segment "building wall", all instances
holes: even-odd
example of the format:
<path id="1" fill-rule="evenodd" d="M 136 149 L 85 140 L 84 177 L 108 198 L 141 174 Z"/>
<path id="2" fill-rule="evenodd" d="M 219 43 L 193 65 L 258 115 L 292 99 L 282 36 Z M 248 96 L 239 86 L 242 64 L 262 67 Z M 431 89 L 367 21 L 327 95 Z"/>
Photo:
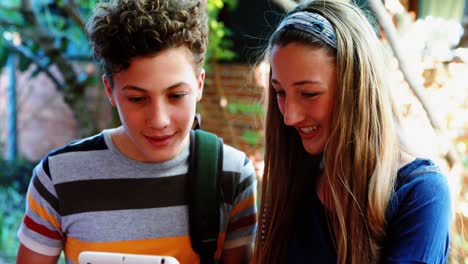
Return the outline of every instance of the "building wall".
<path id="1" fill-rule="evenodd" d="M 198 111 L 201 115 L 201 127 L 206 130 L 214 132 L 224 139 L 224 142 L 240 149 L 246 152 L 250 155 L 259 155 L 263 148 L 263 106 L 262 101 L 263 88 L 259 86 L 253 72 L 249 66 L 242 64 L 216 64 L 208 70 L 204 90 L 204 96 L 199 104 Z"/>
<path id="2" fill-rule="evenodd" d="M 32 69 L 24 73 L 17 73 L 16 87 L 17 101 L 17 139 L 18 155 L 34 161 L 41 159 L 45 154 L 51 150 L 59 147 L 77 137 L 77 127 L 71 111 L 65 104 L 61 95 L 47 77 L 42 73 L 32 80 L 30 77 Z M 6 153 L 7 124 L 8 120 L 7 111 L 7 88 L 9 84 L 9 79 L 4 68 L 0 77 L 0 146 L 3 146 L 2 151 Z"/>

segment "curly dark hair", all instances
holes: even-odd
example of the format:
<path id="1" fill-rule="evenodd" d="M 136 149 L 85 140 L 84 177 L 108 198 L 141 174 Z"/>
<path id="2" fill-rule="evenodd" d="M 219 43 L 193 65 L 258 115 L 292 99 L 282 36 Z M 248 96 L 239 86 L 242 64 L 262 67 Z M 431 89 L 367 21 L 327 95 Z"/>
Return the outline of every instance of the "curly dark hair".
<path id="1" fill-rule="evenodd" d="M 89 38 L 95 57 L 102 65 L 106 74 L 112 82 L 112 75 L 126 69 L 130 66 L 130 60 L 135 57 L 151 56 L 166 49 L 185 45 L 193 55 L 195 68 L 198 72 L 202 68 L 207 47 L 208 37 L 208 19 L 203 0 L 111 0 L 107 2 L 97 4 L 93 14 L 88 21 L 87 30 Z"/>

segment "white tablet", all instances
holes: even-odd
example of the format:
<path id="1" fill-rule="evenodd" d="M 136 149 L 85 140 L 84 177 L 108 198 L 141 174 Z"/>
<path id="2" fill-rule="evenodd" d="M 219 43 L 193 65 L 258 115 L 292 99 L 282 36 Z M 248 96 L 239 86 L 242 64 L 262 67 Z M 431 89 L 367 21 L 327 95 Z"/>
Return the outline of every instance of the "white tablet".
<path id="1" fill-rule="evenodd" d="M 179 264 L 179 262 L 176 258 L 169 256 L 147 255 L 132 254 L 122 253 L 98 252 L 94 251 L 85 251 L 79 254 L 79 264 Z"/>

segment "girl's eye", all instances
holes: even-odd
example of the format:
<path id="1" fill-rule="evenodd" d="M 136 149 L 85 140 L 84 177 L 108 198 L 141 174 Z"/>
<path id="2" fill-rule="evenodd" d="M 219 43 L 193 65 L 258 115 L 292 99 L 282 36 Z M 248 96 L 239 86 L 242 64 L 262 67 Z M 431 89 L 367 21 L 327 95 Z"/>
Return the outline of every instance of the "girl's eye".
<path id="1" fill-rule="evenodd" d="M 315 93 L 306 92 L 302 93 L 302 96 L 308 98 L 312 98 L 318 95 L 318 93 Z"/>
<path id="2" fill-rule="evenodd" d="M 186 93 L 175 93 L 177 94 L 172 94 L 171 93 L 170 98 L 175 99 L 180 99 L 187 95 Z"/>
<path id="3" fill-rule="evenodd" d="M 285 96 L 285 91 L 283 90 L 278 90 L 274 89 L 274 91 L 278 97 L 282 97 Z"/>

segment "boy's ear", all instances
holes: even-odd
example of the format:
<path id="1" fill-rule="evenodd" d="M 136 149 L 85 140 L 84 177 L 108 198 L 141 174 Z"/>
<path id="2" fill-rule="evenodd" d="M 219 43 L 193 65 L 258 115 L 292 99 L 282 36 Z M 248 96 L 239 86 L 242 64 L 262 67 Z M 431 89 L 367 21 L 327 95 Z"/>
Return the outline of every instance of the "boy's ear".
<path id="1" fill-rule="evenodd" d="M 203 69 L 201 69 L 199 75 L 198 74 L 197 95 L 197 102 L 201 100 L 203 92 L 205 76 L 205 70 Z"/>
<path id="2" fill-rule="evenodd" d="M 104 85 L 106 94 L 108 98 L 110 103 L 112 106 L 116 106 L 115 100 L 113 94 L 113 90 L 111 86 L 111 83 L 108 76 L 104 74 L 102 77 L 102 81 Z"/>

